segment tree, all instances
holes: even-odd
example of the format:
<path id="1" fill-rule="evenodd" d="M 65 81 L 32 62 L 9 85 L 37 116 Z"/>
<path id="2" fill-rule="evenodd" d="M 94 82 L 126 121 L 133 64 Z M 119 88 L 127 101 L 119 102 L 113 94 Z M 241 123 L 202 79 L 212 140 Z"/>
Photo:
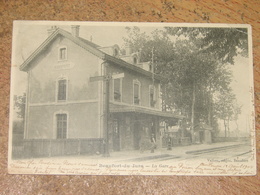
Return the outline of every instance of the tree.
<path id="1" fill-rule="evenodd" d="M 221 116 L 216 113 L 214 97 L 218 94 L 226 92 L 230 89 L 230 84 L 232 80 L 232 75 L 227 67 L 227 63 L 233 63 L 233 57 L 239 53 L 247 50 L 245 37 L 238 35 L 243 29 L 237 32 L 229 29 L 193 28 L 166 28 L 166 30 L 155 30 L 150 37 L 135 28 L 132 29 L 128 28 L 130 35 L 125 40 L 128 45 L 132 45 L 134 51 L 138 51 L 141 53 L 142 61 L 151 61 L 151 51 L 154 50 L 155 72 L 162 75 L 166 79 L 163 99 L 168 109 L 180 111 L 184 115 L 189 118 L 193 127 L 201 118 L 210 125 L 217 124 L 216 119 Z M 238 34 L 234 38 L 231 36 L 234 31 Z M 170 39 L 175 34 L 175 40 Z M 225 40 L 220 41 L 221 37 Z M 230 109 L 233 109 L 230 103 Z M 138 47 L 142 47 L 141 51 Z M 232 92 L 228 92 L 233 96 Z"/>
<path id="2" fill-rule="evenodd" d="M 215 107 L 216 114 L 220 120 L 221 119 L 222 119 L 224 123 L 225 133 L 225 137 L 231 136 L 230 135 L 230 129 L 229 124 L 231 120 L 236 121 L 238 120 L 238 116 L 241 112 L 241 106 L 238 105 L 234 94 L 230 92 L 231 90 L 230 88 L 228 91 L 226 90 L 219 94 L 216 98 Z"/>
<path id="3" fill-rule="evenodd" d="M 26 93 L 22 93 L 24 94 L 19 96 L 15 95 L 14 98 L 14 107 L 17 111 L 15 112 L 17 113 L 17 117 L 22 119 L 23 121 L 25 117 L 25 111 L 26 97 Z"/>
<path id="4" fill-rule="evenodd" d="M 241 55 L 247 57 L 248 55 L 248 35 L 247 28 L 205 28 L 199 27 L 201 28 L 181 27 L 166 27 L 167 32 L 172 35 L 179 36 L 184 36 L 198 45 L 203 53 L 212 54 L 215 58 L 215 60 L 219 60 L 223 64 L 227 63 L 234 64 L 234 56 Z"/>

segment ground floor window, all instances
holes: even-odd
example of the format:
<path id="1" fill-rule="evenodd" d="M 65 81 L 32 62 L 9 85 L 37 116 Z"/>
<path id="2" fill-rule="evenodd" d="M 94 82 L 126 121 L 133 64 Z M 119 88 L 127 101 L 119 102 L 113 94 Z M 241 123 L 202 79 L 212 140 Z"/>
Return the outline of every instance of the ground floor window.
<path id="1" fill-rule="evenodd" d="M 63 139 L 67 138 L 67 114 L 57 114 L 56 116 L 57 132 L 57 139 Z"/>

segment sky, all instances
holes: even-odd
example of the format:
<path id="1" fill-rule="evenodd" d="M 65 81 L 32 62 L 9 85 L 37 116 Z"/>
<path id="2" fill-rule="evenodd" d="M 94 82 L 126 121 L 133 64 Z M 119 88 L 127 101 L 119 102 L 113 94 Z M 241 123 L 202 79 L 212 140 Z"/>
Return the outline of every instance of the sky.
<path id="1" fill-rule="evenodd" d="M 148 35 L 156 29 L 162 29 L 165 25 L 165 23 L 113 23 L 91 22 L 86 23 L 80 22 L 59 22 L 51 21 L 47 22 L 43 21 L 14 21 L 13 40 L 12 63 L 12 94 L 21 94 L 26 91 L 26 73 L 19 71 L 19 67 L 24 61 L 48 36 L 47 29 L 54 25 L 70 32 L 70 25 L 80 25 L 80 31 L 79 36 L 88 40 L 92 39 L 93 42 L 101 46 L 111 46 L 117 43 L 121 48 L 124 42 L 122 38 L 127 36 L 125 27 L 130 26 L 139 26 L 141 31 L 145 31 Z M 250 59 L 239 56 L 235 58 L 235 65 L 231 65 L 230 68 L 232 70 L 234 78 L 231 85 L 236 95 L 239 105 L 242 105 L 242 113 L 240 117 L 240 123 L 239 125 L 242 130 L 246 130 L 247 123 L 245 119 L 251 114 L 250 106 L 250 102 L 252 99 L 252 94 L 249 93 L 250 85 L 252 86 L 252 62 Z M 184 26 L 195 25 L 197 24 L 175 24 L 173 25 Z M 207 26 L 209 24 L 200 24 L 200 26 Z M 221 27 L 227 27 L 227 25 L 221 25 Z"/>
<path id="2" fill-rule="evenodd" d="M 250 85 L 251 82 L 252 84 L 252 79 L 250 75 L 252 75 L 252 69 L 249 68 L 250 60 L 247 58 L 243 58 L 245 57 L 237 56 L 239 57 L 235 57 L 235 61 L 234 65 L 229 66 L 233 74 L 234 79 L 233 80 L 231 84 L 231 87 L 236 95 L 237 102 L 239 106 L 243 106 L 241 108 L 241 114 L 239 117 L 238 123 L 238 127 L 241 132 L 242 135 L 243 133 L 244 132 L 249 132 L 249 117 L 252 116 L 252 112 L 250 109 L 250 103 L 253 104 L 252 99 L 254 95 L 251 90 Z M 231 122 L 231 130 L 235 130 L 236 126 L 235 122 Z"/>
<path id="3" fill-rule="evenodd" d="M 19 67 L 40 45 L 43 41 L 47 39 L 48 35 L 47 31 L 50 27 L 54 25 L 71 33 L 71 25 L 76 23 L 67 22 L 32 22 L 28 21 L 26 22 L 17 22 L 14 29 L 13 34 L 13 49 L 12 58 L 13 74 L 15 78 L 16 83 L 19 83 L 19 85 L 14 85 L 16 94 L 21 94 L 25 91 L 26 81 L 26 73 L 19 71 Z M 124 42 L 122 38 L 127 36 L 126 29 L 124 29 L 128 26 L 133 24 L 129 23 L 127 24 L 125 23 L 119 23 L 120 25 L 113 23 L 106 23 L 105 27 L 103 22 L 94 23 L 90 22 L 87 26 L 81 23 L 77 23 L 80 25 L 80 29 L 79 36 L 88 40 L 92 40 L 92 42 L 103 47 L 107 46 L 111 46 L 116 44 L 122 47 Z M 156 29 L 160 29 L 164 28 L 161 26 L 155 27 L 150 25 L 145 27 L 144 26 L 140 26 L 141 31 L 145 31 L 148 35 Z"/>

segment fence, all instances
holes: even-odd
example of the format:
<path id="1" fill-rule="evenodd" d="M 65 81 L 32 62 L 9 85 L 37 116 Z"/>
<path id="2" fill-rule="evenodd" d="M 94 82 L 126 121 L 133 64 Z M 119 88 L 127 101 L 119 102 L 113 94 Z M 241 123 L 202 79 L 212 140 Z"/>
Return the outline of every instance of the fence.
<path id="1" fill-rule="evenodd" d="M 190 145 L 191 143 L 191 141 L 189 137 L 175 138 L 171 137 L 171 140 L 170 145 L 173 146 L 179 146 Z M 167 137 L 163 137 L 162 140 L 162 147 L 164 148 L 168 146 L 169 142 L 168 143 L 169 139 Z"/>
<path id="2" fill-rule="evenodd" d="M 103 139 L 95 138 L 91 138 L 89 139 L 34 139 L 29 139 L 21 141 L 19 144 L 13 144 L 12 153 L 12 157 L 15 158 L 27 158 L 48 157 L 56 156 L 77 155 L 90 154 L 101 153 L 103 152 L 102 147 Z"/>
<path id="3" fill-rule="evenodd" d="M 250 139 L 250 137 L 213 137 L 213 142 L 238 142 L 249 141 Z"/>

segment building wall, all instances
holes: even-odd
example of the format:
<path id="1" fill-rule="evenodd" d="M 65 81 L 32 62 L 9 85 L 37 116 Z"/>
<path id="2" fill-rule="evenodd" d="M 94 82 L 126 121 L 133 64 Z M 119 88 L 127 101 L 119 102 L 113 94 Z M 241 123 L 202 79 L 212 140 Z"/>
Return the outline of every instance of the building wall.
<path id="1" fill-rule="evenodd" d="M 146 141 L 144 142 L 148 143 L 148 148 L 146 148 L 146 151 L 150 149 L 149 145 L 151 144 L 150 139 L 151 141 L 151 135 L 154 134 L 158 147 L 160 144 L 159 119 L 160 118 L 153 116 L 144 114 L 132 113 L 118 114 L 120 113 L 114 113 L 112 116 L 112 120 L 117 120 L 118 122 L 118 129 L 120 137 L 119 146 L 120 146 L 120 150 L 133 150 L 140 149 L 141 141 Z M 112 135 L 115 133 L 113 128 L 111 125 L 110 130 L 109 138 L 110 142 L 110 150 L 113 151 L 114 149 L 114 144 L 113 142 L 117 141 L 112 139 L 116 136 Z"/>
<path id="2" fill-rule="evenodd" d="M 153 108 L 159 110 L 161 110 L 161 106 L 160 101 L 161 101 L 160 96 L 159 82 L 155 80 L 154 82 L 155 90 L 155 99 L 157 100 L 155 106 L 153 107 L 150 106 L 149 93 L 149 86 L 153 85 L 153 83 L 152 78 L 147 77 L 143 75 L 117 66 L 110 63 L 109 68 L 109 73 L 112 74 L 124 73 L 124 78 L 122 78 L 122 103 L 133 105 L 133 82 L 134 80 L 138 80 L 140 82 L 141 86 L 140 95 L 141 95 L 140 100 L 141 98 L 140 106 L 144 107 Z M 110 100 L 113 101 L 113 82 L 111 82 L 110 89 L 111 93 L 110 94 Z"/>
<path id="3" fill-rule="evenodd" d="M 89 77 L 100 75 L 100 68 L 101 60 L 95 56 L 64 37 L 61 36 L 56 39 L 32 62 L 33 67 L 29 72 L 29 93 L 26 132 L 25 138 L 56 138 L 55 113 L 60 113 L 65 112 L 68 116 L 68 138 L 96 138 L 100 137 L 100 125 L 101 109 L 99 103 L 100 99 L 98 89 L 100 89 L 100 82 L 89 82 Z M 59 78 L 65 78 L 68 80 L 67 85 L 67 100 L 61 102 L 57 101 L 57 82 Z M 60 47 L 67 47 L 67 59 L 62 61 L 59 60 L 58 56 Z"/>
<path id="4" fill-rule="evenodd" d="M 131 71 L 113 64 L 109 64 L 108 69 L 108 74 L 117 74 L 124 73 L 124 77 L 122 79 L 122 93 L 121 102 L 114 101 L 113 86 L 113 81 L 111 81 L 110 90 L 110 101 L 116 104 L 129 105 L 133 106 L 137 106 L 154 109 L 161 110 L 161 104 L 159 82 L 155 80 L 154 83 L 152 79 L 136 72 Z M 118 113 L 112 115 L 112 120 L 118 120 L 118 128 L 120 139 L 119 145 L 121 150 L 135 150 L 140 148 L 141 141 L 146 140 L 147 144 L 148 144 L 146 150 L 150 149 L 151 142 L 150 141 L 152 132 L 157 138 L 159 143 L 159 121 L 158 117 L 150 116 L 152 115 L 133 113 Z M 140 105 L 134 105 L 133 88 L 134 80 L 140 81 Z M 155 98 L 157 101 L 154 107 L 150 107 L 150 100 L 149 87 L 153 85 L 154 84 L 155 88 Z M 110 143 L 110 149 L 111 151 L 115 150 L 114 145 L 116 140 L 112 140 L 115 136 L 113 135 L 114 131 L 113 127 L 110 127 L 110 133 L 109 137 Z"/>
<path id="5" fill-rule="evenodd" d="M 69 40 L 60 36 L 60 37 L 53 42 L 37 59 L 32 62 L 34 67 L 30 72 L 29 80 L 30 86 L 30 103 L 38 103 L 55 102 L 56 92 L 56 82 L 59 77 L 67 77 L 69 82 L 68 83 L 68 97 L 67 101 L 74 101 L 83 100 L 96 99 L 98 94 L 97 90 L 97 82 L 89 82 L 89 77 L 99 75 L 99 65 L 98 67 L 99 58 L 93 55 Z M 67 47 L 67 60 L 59 61 L 58 54 L 59 48 L 64 46 Z"/>
<path id="6" fill-rule="evenodd" d="M 73 104 L 54 106 L 31 106 L 30 109 L 29 116 L 30 120 L 28 120 L 27 126 L 29 130 L 27 136 L 28 139 L 56 139 L 57 135 L 56 128 L 56 117 L 55 119 L 56 114 L 66 113 L 68 118 L 67 134 L 67 138 L 99 138 L 100 136 L 99 123 L 97 119 L 98 112 L 96 108 L 98 103 L 94 102 L 93 103 L 77 104 Z"/>

